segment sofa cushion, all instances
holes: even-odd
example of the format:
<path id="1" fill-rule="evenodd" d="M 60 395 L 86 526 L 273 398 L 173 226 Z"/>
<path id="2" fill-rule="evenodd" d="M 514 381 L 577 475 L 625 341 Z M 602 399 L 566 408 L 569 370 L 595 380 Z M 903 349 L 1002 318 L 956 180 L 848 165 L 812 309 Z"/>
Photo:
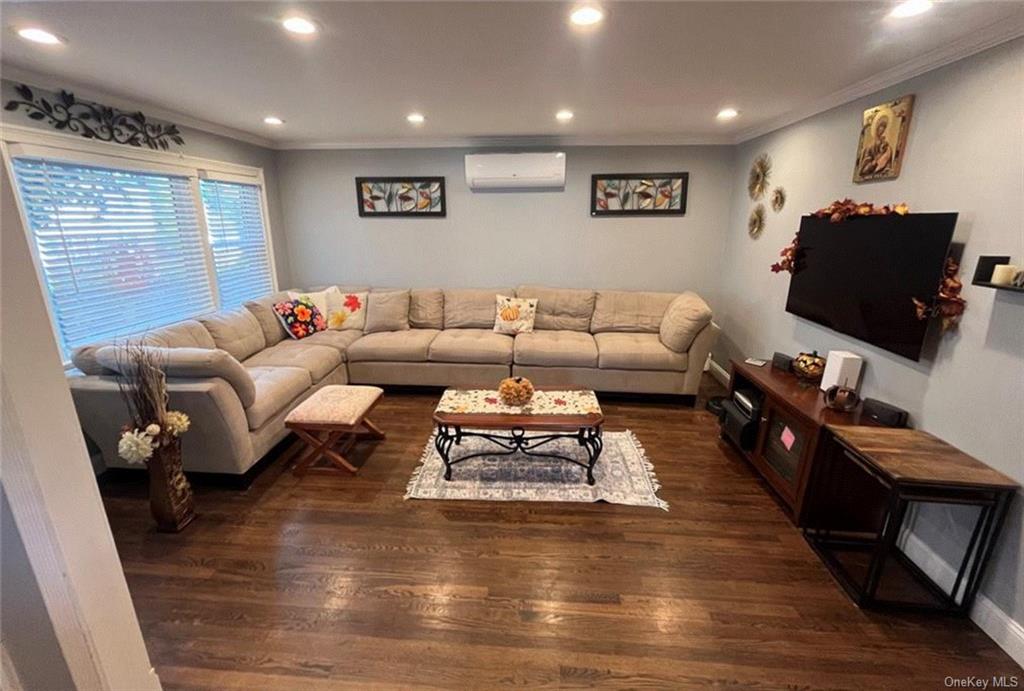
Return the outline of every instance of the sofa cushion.
<path id="1" fill-rule="evenodd" d="M 428 357 L 430 361 L 487 364 L 510 364 L 512 360 L 514 338 L 511 336 L 495 333 L 490 329 L 446 329 L 438 334 L 430 345 Z"/>
<path id="2" fill-rule="evenodd" d="M 411 328 L 424 328 L 439 329 L 443 328 L 444 316 L 444 292 L 440 289 L 412 289 L 410 299 L 409 320 Z"/>
<path id="3" fill-rule="evenodd" d="M 71 357 L 72 364 L 84 374 L 89 375 L 109 375 L 113 372 L 100 364 L 97 359 L 97 354 L 102 348 L 114 345 L 118 341 L 103 341 L 78 347 L 73 350 Z"/>
<path id="4" fill-rule="evenodd" d="M 264 335 L 265 343 L 267 347 L 275 345 L 288 336 L 273 309 L 274 304 L 288 299 L 289 291 L 281 291 L 255 300 L 245 302 L 244 307 L 250 311 L 259 323 Z"/>
<path id="5" fill-rule="evenodd" d="M 661 343 L 659 335 L 655 333 L 621 333 L 614 332 L 594 334 L 598 352 L 598 368 L 605 369 L 647 370 L 672 371 L 686 371 L 689 357 L 671 350 Z"/>
<path id="6" fill-rule="evenodd" d="M 164 327 L 150 331 L 144 335 L 142 342 L 148 345 L 171 348 L 175 347 L 206 348 L 212 349 L 217 347 L 209 332 L 201 323 L 195 320 L 187 320 Z"/>
<path id="7" fill-rule="evenodd" d="M 472 328 L 493 329 L 495 322 L 495 312 L 496 298 L 498 294 L 512 295 L 513 291 L 506 289 L 449 289 L 444 291 L 444 329 L 461 328 Z"/>
<path id="8" fill-rule="evenodd" d="M 595 291 L 588 290 L 555 288 L 540 286 L 525 285 L 517 288 L 516 295 L 522 298 L 534 298 L 538 300 L 535 328 L 541 330 L 560 330 L 589 331 L 595 304 Z"/>
<path id="9" fill-rule="evenodd" d="M 347 350 L 347 358 L 349 362 L 370 361 L 399 362 L 426 362 L 430 344 L 440 332 L 434 329 L 410 329 L 403 331 L 381 332 L 365 335 L 353 343 Z"/>
<path id="10" fill-rule="evenodd" d="M 313 334 L 302 341 L 306 344 L 328 346 L 337 349 L 344 360 L 348 347 L 363 335 L 361 332 L 352 330 L 329 330 Z"/>
<path id="11" fill-rule="evenodd" d="M 372 292 L 368 294 L 365 330 L 367 334 L 379 332 L 409 330 L 410 290 L 400 290 L 400 291 Z"/>
<path id="12" fill-rule="evenodd" d="M 693 292 L 685 292 L 674 299 L 670 304 L 663 317 L 659 333 L 660 339 L 664 345 L 677 352 L 686 352 L 697 334 L 711 321 L 712 311 L 705 301 Z"/>
<path id="13" fill-rule="evenodd" d="M 612 332 L 631 332 L 658 333 L 663 316 L 668 306 L 678 294 L 672 293 L 644 292 L 634 291 L 598 291 L 595 308 L 590 327 L 591 333 Z"/>
<path id="14" fill-rule="evenodd" d="M 251 405 L 255 396 L 255 390 L 251 376 L 243 366 L 226 351 L 219 349 L 178 347 L 170 348 L 148 346 L 147 348 L 156 358 L 168 378 L 221 378 L 228 382 L 235 391 L 243 407 Z M 98 349 L 95 355 L 98 365 L 108 371 L 120 374 L 128 373 L 132 369 L 122 346 L 107 345 Z"/>
<path id="15" fill-rule="evenodd" d="M 242 361 L 267 346 L 260 324 L 250 311 L 244 308 L 233 310 L 224 310 L 197 318 L 211 335 L 217 347 L 230 353 L 235 359 Z"/>
<path id="16" fill-rule="evenodd" d="M 247 367 L 255 385 L 255 400 L 251 405 L 245 408 L 245 412 L 249 428 L 255 431 L 313 385 L 308 371 L 298 367 Z"/>
<path id="17" fill-rule="evenodd" d="M 362 332 L 365 327 L 367 310 L 368 292 L 342 292 L 335 286 L 330 286 L 325 290 L 328 306 L 327 320 L 329 329 L 337 330 Z"/>
<path id="18" fill-rule="evenodd" d="M 341 353 L 335 348 L 325 345 L 315 345 L 304 341 L 287 340 L 262 351 L 242 362 L 247 367 L 299 367 L 309 372 L 313 383 L 317 383 L 340 365 L 343 360 Z"/>
<path id="19" fill-rule="evenodd" d="M 589 333 L 567 330 L 546 330 L 516 335 L 514 347 L 514 363 L 524 365 L 579 367 L 596 367 L 598 362 L 598 350 L 593 336 Z"/>

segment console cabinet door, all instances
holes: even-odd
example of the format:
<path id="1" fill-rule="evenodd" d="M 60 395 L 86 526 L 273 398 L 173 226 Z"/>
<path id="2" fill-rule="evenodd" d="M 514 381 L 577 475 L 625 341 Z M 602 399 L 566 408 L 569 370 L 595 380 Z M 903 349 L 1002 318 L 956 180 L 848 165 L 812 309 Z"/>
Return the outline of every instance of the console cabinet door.
<path id="1" fill-rule="evenodd" d="M 760 437 L 754 456 L 757 465 L 767 480 L 782 496 L 791 507 L 795 509 L 796 499 L 804 468 L 812 442 L 813 431 L 784 409 L 769 401 L 762 413 Z"/>

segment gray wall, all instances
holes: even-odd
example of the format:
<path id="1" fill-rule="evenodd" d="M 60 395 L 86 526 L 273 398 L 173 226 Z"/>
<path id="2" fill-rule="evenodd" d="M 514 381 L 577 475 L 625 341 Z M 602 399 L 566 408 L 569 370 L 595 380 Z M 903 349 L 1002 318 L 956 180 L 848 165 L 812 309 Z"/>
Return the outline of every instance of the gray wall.
<path id="1" fill-rule="evenodd" d="M 259 167 L 264 170 L 275 261 L 279 285 L 284 286 L 290 283 L 291 277 L 288 262 L 288 250 L 284 223 L 280 212 L 281 208 L 274 150 L 269 149 L 226 137 L 186 127 L 179 127 L 185 142 L 185 146 L 172 145 L 172 150 L 192 156 Z M 31 120 L 22 108 L 13 112 L 2 111 L 3 120 L 7 123 L 33 127 L 49 131 L 55 130 L 44 122 Z M 5 105 L 11 98 L 18 98 L 14 90 L 16 83 L 9 80 L 0 80 L 0 98 Z M 44 93 L 42 89 L 30 84 L 35 92 Z"/>
<path id="2" fill-rule="evenodd" d="M 280 154 L 278 166 L 294 283 L 304 286 L 328 282 L 350 282 L 404 286 L 500 286 L 532 281 L 562 286 L 639 288 L 671 290 L 693 289 L 711 299 L 727 226 L 732 160 L 728 147 L 568 147 L 567 152 L 567 181 L 564 191 L 472 192 L 464 180 L 464 155 L 471 150 L 453 149 L 289 151 Z M 596 172 L 689 171 L 689 200 L 686 216 L 655 218 L 590 218 L 589 213 L 590 175 Z M 355 176 L 442 175 L 446 178 L 448 213 L 444 219 L 362 218 L 357 215 Z"/>
<path id="3" fill-rule="evenodd" d="M 862 393 L 909 409 L 915 426 L 929 431 L 1020 481 L 1024 481 L 1024 296 L 969 285 L 979 254 L 1007 254 L 1020 264 L 1024 254 L 1024 41 L 1017 40 L 739 146 L 731 194 L 732 220 L 728 231 L 716 317 L 724 331 L 714 356 L 720 364 L 740 355 L 770 356 L 774 352 L 847 349 L 864 356 L 867 366 Z M 958 331 L 935 341 L 933 358 L 915 363 L 785 313 L 789 276 L 768 271 L 780 249 L 791 241 L 802 214 L 844 197 L 877 203 L 907 201 L 912 211 L 959 211 L 955 242 L 966 243 L 961 272 L 968 307 Z M 902 174 L 897 180 L 858 185 L 851 182 L 861 111 L 879 102 L 908 93 L 917 94 Z M 1021 544 L 1023 517 L 1018 495 L 982 592 L 1019 623 L 1024 623 L 1024 551 Z M 780 215 L 769 211 L 766 231 L 755 241 L 746 234 L 746 219 L 753 205 L 746 193 L 746 174 L 751 161 L 763 151 L 773 159 L 772 183 L 785 186 L 790 199 Z M 952 562 L 966 540 L 969 513 L 943 509 L 920 512 L 914 530 L 939 555 Z"/>

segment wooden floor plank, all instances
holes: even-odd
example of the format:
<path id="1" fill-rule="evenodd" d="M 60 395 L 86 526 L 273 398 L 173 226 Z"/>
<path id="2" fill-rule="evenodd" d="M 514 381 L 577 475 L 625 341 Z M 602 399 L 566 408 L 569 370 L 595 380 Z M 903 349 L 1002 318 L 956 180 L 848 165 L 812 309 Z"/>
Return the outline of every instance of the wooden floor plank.
<path id="1" fill-rule="evenodd" d="M 749 466 L 718 439 L 715 419 L 703 409 L 632 399 L 603 398 L 608 430 L 633 429 L 653 462 L 671 511 L 601 504 L 406 501 L 403 492 L 432 430 L 430 414 L 438 393 L 388 392 L 374 414 L 388 440 L 359 446 L 350 455 L 360 474 L 295 478 L 282 463 L 271 463 L 245 492 L 200 484 L 195 488 L 199 519 L 180 536 L 155 533 L 148 514 L 145 483 L 123 478 L 102 482 L 104 500 L 152 660 L 167 689 L 491 688 L 512 685 L 530 688 L 690 688 L 711 685 L 758 688 L 942 688 L 944 676 L 1022 675 L 1019 667 L 967 620 L 861 612 L 842 593 Z M 701 398 L 721 390 L 708 378 Z"/>

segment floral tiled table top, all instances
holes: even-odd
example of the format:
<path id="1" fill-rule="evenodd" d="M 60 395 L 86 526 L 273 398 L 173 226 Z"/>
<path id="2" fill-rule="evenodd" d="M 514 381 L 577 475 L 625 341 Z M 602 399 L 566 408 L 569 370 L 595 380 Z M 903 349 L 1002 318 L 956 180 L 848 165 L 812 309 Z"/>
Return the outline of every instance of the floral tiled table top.
<path id="1" fill-rule="evenodd" d="M 547 415 L 585 415 L 602 413 L 596 394 L 589 390 L 568 390 L 564 391 L 544 390 L 537 390 L 530 401 L 525 406 L 506 406 L 501 402 L 497 390 L 475 389 L 470 390 L 448 389 L 444 393 L 436 409 L 437 413 L 478 414 Z"/>

